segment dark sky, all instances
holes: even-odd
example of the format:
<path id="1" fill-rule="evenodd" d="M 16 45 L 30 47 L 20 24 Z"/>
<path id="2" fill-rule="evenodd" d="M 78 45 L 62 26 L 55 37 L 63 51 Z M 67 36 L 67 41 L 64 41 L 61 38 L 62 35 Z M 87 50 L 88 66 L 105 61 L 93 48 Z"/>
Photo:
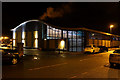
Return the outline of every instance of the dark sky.
<path id="1" fill-rule="evenodd" d="M 120 10 L 119 3 L 115 2 L 107 2 L 103 3 L 95 2 L 94 3 L 90 2 L 82 3 L 84 2 L 65 3 L 61 3 L 51 2 L 53 3 L 48 2 L 42 3 L 44 2 L 34 2 L 36 3 L 30 2 L 17 3 L 7 2 L 3 2 L 2 11 L 3 26 L 2 30 L 3 32 L 3 36 L 11 36 L 10 28 L 11 29 L 15 27 L 21 23 L 28 20 L 33 19 L 40 19 L 40 15 L 41 16 L 48 10 L 46 9 L 50 7 L 54 8 L 53 12 L 59 12 L 61 11 L 62 16 L 54 17 L 50 17 L 48 16 L 44 21 L 51 24 L 58 26 L 65 27 L 84 27 L 96 30 L 107 32 L 109 32 L 109 26 L 110 24 L 114 24 L 115 26 L 112 32 L 115 34 L 119 34 L 120 36 L 119 30 L 120 32 L 119 24 L 117 23 L 120 23 L 119 18 L 120 17 L 119 14 L 120 14 L 119 12 Z M 63 7 L 67 5 L 68 5 L 67 8 Z"/>

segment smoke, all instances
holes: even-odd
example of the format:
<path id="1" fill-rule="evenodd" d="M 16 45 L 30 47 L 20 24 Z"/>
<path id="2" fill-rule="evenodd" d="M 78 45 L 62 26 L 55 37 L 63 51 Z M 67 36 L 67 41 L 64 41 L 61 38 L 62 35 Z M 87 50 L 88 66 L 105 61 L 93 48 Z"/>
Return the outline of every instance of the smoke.
<path id="1" fill-rule="evenodd" d="M 45 20 L 47 17 L 50 18 L 54 18 L 63 17 L 63 15 L 71 12 L 71 8 L 70 7 L 71 3 L 67 3 L 69 4 L 63 4 L 61 7 L 57 8 L 48 7 L 46 12 L 40 17 L 41 20 Z"/>

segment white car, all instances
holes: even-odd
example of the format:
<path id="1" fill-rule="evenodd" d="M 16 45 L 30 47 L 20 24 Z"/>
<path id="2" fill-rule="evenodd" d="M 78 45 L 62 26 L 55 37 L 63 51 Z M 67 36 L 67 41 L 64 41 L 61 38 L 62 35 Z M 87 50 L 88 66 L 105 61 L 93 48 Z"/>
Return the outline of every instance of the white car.
<path id="1" fill-rule="evenodd" d="M 84 50 L 86 52 L 95 53 L 100 51 L 100 48 L 93 45 L 88 45 L 90 46 L 86 46 Z"/>
<path id="2" fill-rule="evenodd" d="M 110 53 L 109 59 L 110 67 L 114 67 L 114 64 L 119 65 L 120 65 L 120 49 L 116 49 L 111 55 Z"/>

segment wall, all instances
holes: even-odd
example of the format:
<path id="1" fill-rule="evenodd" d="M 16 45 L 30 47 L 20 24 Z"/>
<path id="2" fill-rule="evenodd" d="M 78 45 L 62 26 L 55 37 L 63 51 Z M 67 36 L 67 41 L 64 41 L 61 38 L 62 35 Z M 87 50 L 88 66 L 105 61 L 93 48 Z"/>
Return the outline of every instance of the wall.
<path id="1" fill-rule="evenodd" d="M 44 40 L 44 45 L 43 50 L 56 50 L 60 48 L 59 45 L 60 47 L 60 42 L 63 40 L 65 41 L 65 46 L 64 50 L 68 50 L 68 40 L 66 39 L 67 40 L 62 39 L 46 39 L 48 40 Z"/>
<path id="2" fill-rule="evenodd" d="M 120 46 L 120 41 L 116 41 L 114 40 L 111 42 L 109 41 L 111 40 L 101 40 L 93 39 L 89 39 L 89 41 L 88 45 L 93 44 L 96 46 L 102 46 L 111 47 L 111 45 L 112 43 L 112 46 Z"/>

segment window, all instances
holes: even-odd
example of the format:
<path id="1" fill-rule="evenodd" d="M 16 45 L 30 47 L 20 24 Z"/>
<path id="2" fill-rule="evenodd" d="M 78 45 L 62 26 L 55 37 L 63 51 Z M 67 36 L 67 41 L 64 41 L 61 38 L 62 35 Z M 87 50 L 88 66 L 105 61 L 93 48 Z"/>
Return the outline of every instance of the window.
<path id="1" fill-rule="evenodd" d="M 67 31 L 63 30 L 63 38 L 67 38 Z"/>
<path id="2" fill-rule="evenodd" d="M 63 31 L 59 30 L 59 39 L 61 39 L 61 32 Z"/>
<path id="3" fill-rule="evenodd" d="M 54 28 L 50 27 L 52 26 L 47 26 L 47 39 L 61 39 L 61 30 Z"/>
<path id="4" fill-rule="evenodd" d="M 68 38 L 72 38 L 72 31 L 68 31 Z"/>

